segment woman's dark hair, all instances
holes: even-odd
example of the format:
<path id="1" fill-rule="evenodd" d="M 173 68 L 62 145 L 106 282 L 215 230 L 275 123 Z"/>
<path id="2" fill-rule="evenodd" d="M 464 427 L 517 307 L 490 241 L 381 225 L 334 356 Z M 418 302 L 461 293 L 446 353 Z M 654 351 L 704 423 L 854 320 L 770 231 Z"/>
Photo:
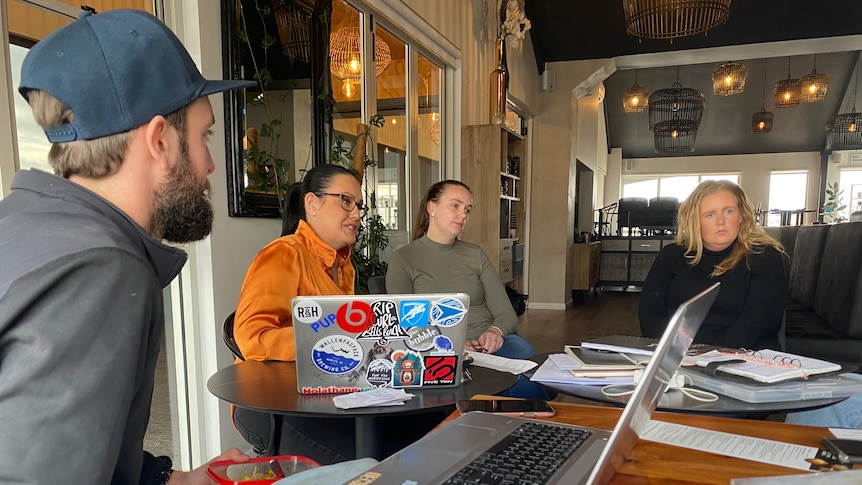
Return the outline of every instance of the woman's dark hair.
<path id="1" fill-rule="evenodd" d="M 415 226 L 412 239 L 415 240 L 420 238 L 426 234 L 428 230 L 430 220 L 427 211 L 427 206 L 428 202 L 438 203 L 446 188 L 451 185 L 456 185 L 462 187 L 472 194 L 472 191 L 469 186 L 460 181 L 450 179 L 438 182 L 430 186 L 426 192 L 419 205 Z"/>
<path id="2" fill-rule="evenodd" d="M 286 192 L 284 200 L 283 223 L 282 236 L 294 234 L 300 221 L 306 218 L 304 202 L 306 193 L 317 193 L 324 192 L 330 187 L 332 178 L 337 175 L 354 175 L 351 171 L 339 165 L 329 164 L 314 166 L 305 175 L 302 181 L 292 184 Z"/>

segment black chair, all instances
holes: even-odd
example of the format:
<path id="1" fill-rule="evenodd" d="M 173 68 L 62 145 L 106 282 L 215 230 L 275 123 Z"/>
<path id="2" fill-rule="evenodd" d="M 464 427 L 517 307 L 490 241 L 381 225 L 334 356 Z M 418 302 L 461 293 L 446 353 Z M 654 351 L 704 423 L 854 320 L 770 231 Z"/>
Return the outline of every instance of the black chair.
<path id="1" fill-rule="evenodd" d="M 367 283 L 369 294 L 387 294 L 385 283 L 385 276 L 373 276 L 368 279 Z"/>
<path id="2" fill-rule="evenodd" d="M 223 326 L 223 338 L 226 345 L 236 358 L 244 361 L 245 359 L 240 350 L 234 338 L 234 322 L 235 312 L 231 312 L 225 320 Z"/>
<path id="3" fill-rule="evenodd" d="M 643 221 L 646 217 L 648 206 L 648 199 L 640 197 L 630 197 L 626 198 L 621 198 L 618 203 L 617 209 L 618 219 L 618 235 L 621 231 L 621 228 L 625 227 L 632 228 L 641 226 Z"/>

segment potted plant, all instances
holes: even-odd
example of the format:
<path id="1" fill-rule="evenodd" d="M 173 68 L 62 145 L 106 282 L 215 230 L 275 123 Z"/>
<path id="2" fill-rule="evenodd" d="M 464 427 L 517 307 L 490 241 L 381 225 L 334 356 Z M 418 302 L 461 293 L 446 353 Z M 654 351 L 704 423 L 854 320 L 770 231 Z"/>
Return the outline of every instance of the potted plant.
<path id="1" fill-rule="evenodd" d="M 820 215 L 823 216 L 824 222 L 831 223 L 840 223 L 846 220 L 844 213 L 847 207 L 843 200 L 843 190 L 839 190 L 839 182 L 827 183 L 826 194 L 826 202 L 824 202 Z"/>

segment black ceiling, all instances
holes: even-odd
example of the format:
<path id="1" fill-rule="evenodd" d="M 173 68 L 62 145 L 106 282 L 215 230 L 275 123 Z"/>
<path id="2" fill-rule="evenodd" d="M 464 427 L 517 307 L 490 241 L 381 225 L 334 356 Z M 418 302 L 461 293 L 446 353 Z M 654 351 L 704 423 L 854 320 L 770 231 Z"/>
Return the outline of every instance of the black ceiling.
<path id="1" fill-rule="evenodd" d="M 670 87 L 678 79 L 683 86 L 696 88 L 706 95 L 706 104 L 693 155 L 819 151 L 825 148 L 824 125 L 840 112 L 849 112 L 855 103 L 855 68 L 861 43 L 850 36 L 862 35 L 862 0 L 735 0 L 731 5 L 728 21 L 707 34 L 676 39 L 672 42 L 635 38 L 626 34 L 622 0 L 525 0 L 525 10 L 532 23 L 531 35 L 538 71 L 543 71 L 545 63 L 577 60 L 626 58 L 604 82 L 606 93 L 605 105 L 610 146 L 622 148 L 624 158 L 657 157 L 646 113 L 625 114 L 621 104 L 622 91 L 634 83 L 636 66 L 638 83 L 651 91 Z M 787 77 L 789 58 L 792 77 L 797 78 L 812 72 L 815 52 L 817 71 L 830 75 L 830 88 L 825 100 L 789 109 L 773 109 L 771 98 L 773 83 Z M 711 72 L 722 61 L 738 60 L 747 66 L 748 76 L 744 93 L 729 97 L 713 96 L 711 85 Z M 750 131 L 751 115 L 760 109 L 764 93 L 764 63 L 768 68 L 766 75 L 766 109 L 775 113 L 775 128 L 769 135 L 752 135 Z M 731 51 L 736 59 L 713 59 L 721 47 L 749 46 Z M 712 54 L 699 63 L 699 57 L 685 54 L 695 48 Z M 831 41 L 844 38 L 852 42 L 837 43 L 838 49 L 829 48 Z M 567 85 L 557 78 L 557 86 Z"/>

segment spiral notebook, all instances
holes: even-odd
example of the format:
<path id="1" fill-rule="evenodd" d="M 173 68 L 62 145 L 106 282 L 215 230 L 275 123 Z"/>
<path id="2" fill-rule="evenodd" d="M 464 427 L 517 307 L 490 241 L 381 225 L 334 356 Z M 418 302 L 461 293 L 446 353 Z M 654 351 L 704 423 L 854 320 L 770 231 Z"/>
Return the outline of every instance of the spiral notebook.
<path id="1" fill-rule="evenodd" d="M 841 365 L 834 363 L 794 354 L 766 349 L 754 351 L 723 352 L 716 350 L 700 355 L 696 359 L 697 365 L 707 369 L 706 374 L 715 376 L 717 371 L 747 378 L 764 383 L 774 383 L 794 379 L 806 379 L 810 376 L 833 373 L 842 370 Z"/>

